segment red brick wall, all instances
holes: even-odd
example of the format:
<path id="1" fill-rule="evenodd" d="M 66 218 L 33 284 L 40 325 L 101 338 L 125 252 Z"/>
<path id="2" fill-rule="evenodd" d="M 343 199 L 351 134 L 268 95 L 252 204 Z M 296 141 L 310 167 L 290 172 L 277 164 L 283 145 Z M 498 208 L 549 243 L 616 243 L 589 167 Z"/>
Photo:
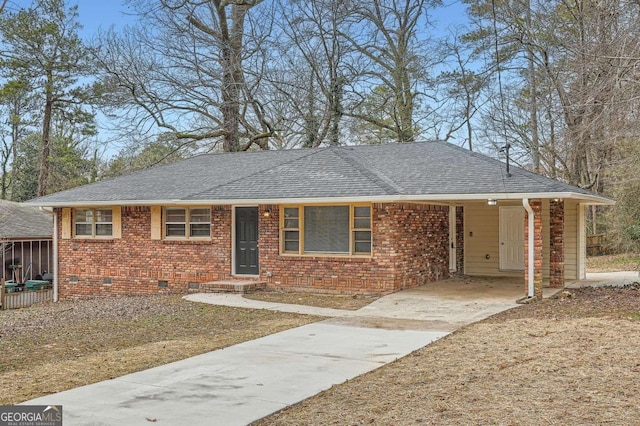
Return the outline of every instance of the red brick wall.
<path id="1" fill-rule="evenodd" d="M 278 206 L 261 206 L 260 241 L 259 245 L 261 278 L 272 288 L 277 288 L 319 291 L 381 293 L 419 285 L 448 277 L 448 207 L 410 204 L 374 204 L 372 214 L 373 254 L 369 257 L 310 256 L 280 255 L 278 246 L 279 220 Z M 267 208 L 272 212 L 267 219 L 262 214 Z"/>
<path id="2" fill-rule="evenodd" d="M 529 232 L 533 232 L 534 246 L 534 298 L 542 299 L 543 286 L 542 275 L 543 255 L 542 216 L 542 201 L 538 199 L 528 201 L 534 214 L 534 229 L 530 231 L 529 227 L 528 214 L 525 214 L 525 244 L 524 248 L 525 254 L 525 268 L 524 272 L 525 294 L 528 294 L 529 261 L 528 257 L 529 243 Z"/>
<path id="3" fill-rule="evenodd" d="M 372 211 L 373 254 L 369 257 L 307 256 L 284 256 L 279 254 L 279 207 L 274 205 L 260 205 L 259 246 L 260 278 L 266 281 L 270 287 L 349 293 L 382 293 L 419 285 L 448 277 L 448 207 L 398 203 L 400 204 L 374 204 Z M 110 240 L 59 239 L 59 289 L 61 298 L 96 296 L 167 293 L 185 293 L 190 282 L 204 282 L 231 278 L 232 263 L 231 208 L 214 206 L 212 210 L 212 241 L 163 241 L 151 240 L 150 207 L 122 207 L 122 238 Z M 167 281 L 168 287 L 159 287 L 159 281 Z M 59 235 L 61 235 L 61 213 L 59 210 Z M 263 214 L 267 209 L 271 212 L 267 218 Z"/>
<path id="4" fill-rule="evenodd" d="M 385 233 L 386 239 L 384 245 L 396 254 L 395 272 L 396 276 L 396 282 L 395 289 L 414 287 L 449 277 L 449 207 L 412 204 L 386 204 L 376 206 L 380 222 L 387 225 L 391 232 Z"/>
<path id="5" fill-rule="evenodd" d="M 109 240 L 71 239 L 59 239 L 59 292 L 61 298 L 95 296 L 170 293 L 185 293 L 189 282 L 203 282 L 228 278 L 231 270 L 231 209 L 227 207 L 212 207 L 212 241 L 159 241 L 150 239 L 150 207 L 122 207 L 122 238 Z M 59 235 L 61 235 L 61 214 L 58 210 Z M 168 287 L 159 287 L 159 281 L 167 281 Z"/>

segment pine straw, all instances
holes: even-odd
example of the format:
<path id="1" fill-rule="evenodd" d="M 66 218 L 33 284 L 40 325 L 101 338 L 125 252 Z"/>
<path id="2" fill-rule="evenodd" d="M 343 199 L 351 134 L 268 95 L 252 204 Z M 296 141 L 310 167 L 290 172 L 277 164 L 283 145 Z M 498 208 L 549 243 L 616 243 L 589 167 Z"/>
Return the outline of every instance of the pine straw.
<path id="1" fill-rule="evenodd" d="M 333 388 L 256 423 L 260 425 L 488 425 L 593 425 L 597 424 L 636 425 L 640 416 L 640 303 L 640 289 L 636 285 L 622 290 L 602 289 L 575 290 L 559 299 L 520 307 L 460 330 L 396 362 Z M 554 307 L 560 308 L 558 317 L 553 315 Z"/>
<path id="2" fill-rule="evenodd" d="M 315 321 L 320 318 L 260 310 L 252 310 L 192 303 L 175 296 L 149 297 L 106 298 L 45 304 L 26 309 L 0 312 L 0 404 L 12 404 L 48 394 L 120 376 L 214 350 Z"/>
<path id="3" fill-rule="evenodd" d="M 302 305 L 336 309 L 351 310 L 357 310 L 375 301 L 380 296 L 354 294 L 350 296 L 346 295 L 319 294 L 300 292 L 260 291 L 255 293 L 246 294 L 242 297 L 249 299 L 270 302 Z"/>

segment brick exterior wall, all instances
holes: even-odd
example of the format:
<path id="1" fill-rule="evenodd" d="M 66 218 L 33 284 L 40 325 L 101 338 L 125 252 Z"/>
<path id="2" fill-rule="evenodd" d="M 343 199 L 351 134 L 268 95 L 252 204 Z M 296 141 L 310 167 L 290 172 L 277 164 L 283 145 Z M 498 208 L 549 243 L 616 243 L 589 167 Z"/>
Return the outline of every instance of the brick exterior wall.
<path id="1" fill-rule="evenodd" d="M 448 277 L 448 207 L 411 204 L 373 204 L 372 209 L 372 223 L 373 253 L 369 257 L 312 256 L 280 255 L 278 246 L 279 230 L 279 206 L 269 205 L 260 207 L 259 247 L 261 279 L 265 280 L 269 288 L 339 292 L 344 293 L 383 293 L 416 286 Z M 268 208 L 271 215 L 266 219 L 262 213 Z"/>
<path id="2" fill-rule="evenodd" d="M 551 288 L 560 288 L 564 287 L 564 201 L 560 201 L 550 200 L 550 246 L 549 254 L 550 276 L 550 282 L 549 284 Z"/>
<path id="3" fill-rule="evenodd" d="M 173 241 L 151 240 L 150 207 L 122 207 L 122 238 L 105 240 L 95 239 L 59 239 L 59 298 L 95 296 L 130 295 L 186 292 L 189 282 L 204 282 L 229 278 L 231 267 L 231 208 L 214 206 L 211 212 L 213 238 L 209 241 Z M 57 210 L 59 232 L 61 236 L 61 212 Z"/>
<path id="4" fill-rule="evenodd" d="M 534 213 L 534 227 L 533 231 L 534 237 L 534 298 L 542 299 L 543 283 L 542 276 L 543 254 L 542 210 L 542 204 L 541 200 L 537 199 L 528 201 Z M 528 269 L 529 259 L 528 261 L 529 234 L 530 230 L 528 224 L 528 214 L 525 212 L 525 269 L 524 273 L 525 289 L 525 294 L 528 294 L 528 278 L 529 274 Z"/>
<path id="5" fill-rule="evenodd" d="M 393 204 L 373 204 L 372 212 L 373 255 L 364 257 L 315 256 L 292 256 L 279 254 L 279 208 L 276 204 L 259 206 L 259 250 L 260 276 L 270 287 L 324 292 L 359 293 L 384 293 L 420 285 L 449 277 L 448 218 L 448 207 L 397 203 Z M 151 240 L 150 207 L 122 207 L 122 238 L 105 240 L 77 239 L 59 239 L 59 293 L 61 298 L 118 295 L 170 293 L 186 293 L 191 282 L 201 283 L 232 278 L 232 211 L 230 206 L 212 206 L 212 239 L 208 241 L 173 241 Z M 61 235 L 61 209 L 58 210 L 59 235 Z M 267 209 L 271 212 L 267 218 L 263 214 Z"/>

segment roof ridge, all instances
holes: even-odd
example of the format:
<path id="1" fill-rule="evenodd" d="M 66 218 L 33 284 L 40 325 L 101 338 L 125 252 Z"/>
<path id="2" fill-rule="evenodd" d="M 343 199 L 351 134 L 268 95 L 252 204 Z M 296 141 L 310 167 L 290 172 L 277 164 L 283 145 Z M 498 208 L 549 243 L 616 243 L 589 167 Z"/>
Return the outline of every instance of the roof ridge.
<path id="1" fill-rule="evenodd" d="M 366 159 L 354 150 L 353 147 L 334 147 L 333 151 L 341 158 L 346 161 L 374 183 L 386 191 L 388 195 L 396 195 L 405 194 L 406 190 L 375 167 L 369 164 L 366 164 Z M 345 152 L 348 148 L 349 154 Z M 353 157 L 358 157 L 357 159 Z"/>
<path id="2" fill-rule="evenodd" d="M 269 167 L 255 171 L 255 172 L 248 175 L 237 178 L 208 188 L 204 190 L 189 194 L 184 197 L 184 199 L 188 199 L 195 196 L 212 191 L 214 189 L 219 188 L 238 182 L 242 180 L 249 179 L 254 176 L 268 171 L 286 164 L 292 163 L 299 160 L 315 154 L 329 148 L 311 148 L 308 154 L 304 154 L 290 160 L 284 161 Z M 266 151 L 257 151 L 260 152 L 268 152 Z M 289 150 L 281 150 L 284 151 L 291 151 Z"/>

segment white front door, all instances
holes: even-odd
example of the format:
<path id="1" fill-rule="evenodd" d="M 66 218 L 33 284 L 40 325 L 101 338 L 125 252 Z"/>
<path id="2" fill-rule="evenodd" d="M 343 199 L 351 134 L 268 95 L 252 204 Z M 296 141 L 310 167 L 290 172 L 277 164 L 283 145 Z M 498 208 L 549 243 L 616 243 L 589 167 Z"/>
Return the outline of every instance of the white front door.
<path id="1" fill-rule="evenodd" d="M 524 270 L 524 220 L 525 210 L 521 207 L 500 207 L 499 213 L 500 217 L 499 235 L 500 245 L 500 270 Z"/>

